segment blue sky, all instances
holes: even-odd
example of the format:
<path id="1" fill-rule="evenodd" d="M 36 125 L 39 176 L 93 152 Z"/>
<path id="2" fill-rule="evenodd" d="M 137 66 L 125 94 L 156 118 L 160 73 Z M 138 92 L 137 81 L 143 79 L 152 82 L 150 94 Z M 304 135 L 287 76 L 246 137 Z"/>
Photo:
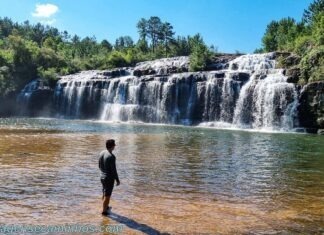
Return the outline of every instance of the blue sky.
<path id="1" fill-rule="evenodd" d="M 290 16 L 300 21 L 304 10 L 314 0 L 50 0 L 46 1 L 22 0 L 0 0 L 0 17 L 10 17 L 13 21 L 21 22 L 28 20 L 33 23 L 40 22 L 46 22 L 62 31 L 66 30 L 71 34 L 76 34 L 82 37 L 89 36 L 95 36 L 98 40 L 107 39 L 113 43 L 118 36 L 130 35 L 137 42 L 138 36 L 136 24 L 140 18 L 148 18 L 152 16 L 158 16 L 163 21 L 167 21 L 172 24 L 177 35 L 193 35 L 199 32 L 208 45 L 214 44 L 221 52 L 233 52 L 237 50 L 248 53 L 261 46 L 261 39 L 267 24 L 272 20 L 276 20 Z"/>

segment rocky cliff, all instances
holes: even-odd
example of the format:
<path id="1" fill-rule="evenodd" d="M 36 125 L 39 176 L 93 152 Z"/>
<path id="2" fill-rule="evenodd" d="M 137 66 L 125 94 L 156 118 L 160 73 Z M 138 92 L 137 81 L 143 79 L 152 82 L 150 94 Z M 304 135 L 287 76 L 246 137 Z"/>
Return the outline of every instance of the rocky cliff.
<path id="1" fill-rule="evenodd" d="M 324 81 L 320 82 L 315 82 L 305 85 L 301 91 L 299 102 L 299 109 L 298 107 L 299 114 L 299 118 L 300 126 L 304 127 L 309 128 L 309 131 L 313 132 L 317 132 L 317 131 L 322 133 L 324 129 Z"/>
<path id="2" fill-rule="evenodd" d="M 241 128 L 250 128 L 284 130 L 290 130 L 300 127 L 304 127 L 311 132 L 315 132 L 319 129 L 323 129 L 323 82 L 317 82 L 301 87 L 297 84 L 299 72 L 294 65 L 298 62 L 298 57 L 289 54 L 276 53 L 250 55 L 221 55 L 215 56 L 207 67 L 207 71 L 188 73 L 189 63 L 189 57 L 183 57 L 169 58 L 139 63 L 133 68 L 120 68 L 112 70 L 98 71 L 84 71 L 80 73 L 61 77 L 54 92 L 39 81 L 35 81 L 25 87 L 18 98 L 19 103 L 25 107 L 24 113 L 28 115 L 38 115 L 44 113 L 49 113 L 49 107 L 53 108 L 51 115 L 73 118 L 87 118 L 117 121 L 135 121 L 182 124 L 188 125 L 233 126 Z M 284 64 L 288 68 L 280 68 L 278 58 L 285 58 Z"/>
<path id="3" fill-rule="evenodd" d="M 23 89 L 18 96 L 16 100 L 19 108 L 18 113 L 19 115 L 30 116 L 48 116 L 52 114 L 52 108 L 53 90 L 45 83 L 40 79 L 36 79 L 26 85 Z"/>

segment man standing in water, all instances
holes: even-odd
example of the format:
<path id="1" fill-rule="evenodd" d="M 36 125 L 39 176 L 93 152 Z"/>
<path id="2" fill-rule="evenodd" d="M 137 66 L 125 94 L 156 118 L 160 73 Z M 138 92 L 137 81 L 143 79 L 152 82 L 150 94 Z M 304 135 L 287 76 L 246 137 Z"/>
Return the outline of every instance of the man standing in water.
<path id="1" fill-rule="evenodd" d="M 110 198 L 113 190 L 115 179 L 116 181 L 116 186 L 120 185 L 120 183 L 117 171 L 115 161 L 116 163 L 116 158 L 114 154 L 112 152 L 114 149 L 116 145 L 115 144 L 115 140 L 111 139 L 110 139 L 106 141 L 106 146 L 107 150 L 102 151 L 99 156 L 99 167 L 101 171 L 101 181 L 103 188 L 103 202 L 102 215 L 108 215 L 109 213 L 109 204 Z"/>

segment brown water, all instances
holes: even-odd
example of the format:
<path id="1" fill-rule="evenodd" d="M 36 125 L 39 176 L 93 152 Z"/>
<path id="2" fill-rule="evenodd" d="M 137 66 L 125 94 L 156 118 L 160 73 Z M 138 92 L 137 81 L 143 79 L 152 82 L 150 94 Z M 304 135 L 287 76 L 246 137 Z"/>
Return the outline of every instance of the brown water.
<path id="1" fill-rule="evenodd" d="M 77 121 L 34 119 L 0 119 L 0 224 L 56 225 L 61 224 L 87 224 L 96 225 L 119 224 L 125 225 L 122 234 L 157 234 L 157 232 L 175 234 L 254 234 L 291 233 L 320 234 L 324 232 L 324 137 L 313 135 L 264 133 L 167 126 L 129 125 Z M 108 138 L 116 138 L 117 146 L 115 152 L 121 185 L 114 189 L 111 204 L 114 213 L 109 217 L 101 217 L 101 188 L 97 154 L 104 148 L 104 141 Z"/>

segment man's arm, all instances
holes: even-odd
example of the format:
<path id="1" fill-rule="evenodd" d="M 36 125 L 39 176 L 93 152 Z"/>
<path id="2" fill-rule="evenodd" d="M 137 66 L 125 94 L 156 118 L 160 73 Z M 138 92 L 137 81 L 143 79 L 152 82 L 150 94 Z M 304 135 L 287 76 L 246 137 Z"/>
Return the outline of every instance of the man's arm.
<path id="1" fill-rule="evenodd" d="M 101 171 L 102 167 L 102 162 L 103 156 L 101 153 L 99 156 L 99 168 Z"/>
<path id="2" fill-rule="evenodd" d="M 118 186 L 120 183 L 116 167 L 116 159 L 117 158 L 113 157 L 112 166 L 112 171 L 114 178 L 114 180 L 115 178 Z"/>

